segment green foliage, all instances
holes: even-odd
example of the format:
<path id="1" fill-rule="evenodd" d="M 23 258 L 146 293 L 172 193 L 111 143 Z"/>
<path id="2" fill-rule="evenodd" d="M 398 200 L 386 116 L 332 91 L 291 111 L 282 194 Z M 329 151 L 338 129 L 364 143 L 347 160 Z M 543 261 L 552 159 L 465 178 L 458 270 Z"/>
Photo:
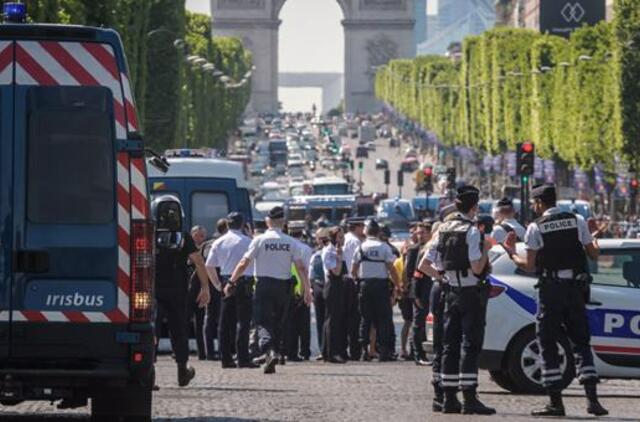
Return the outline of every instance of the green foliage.
<path id="1" fill-rule="evenodd" d="M 616 7 L 623 11 L 614 25 L 605 22 L 575 31 L 569 40 L 521 29 L 495 28 L 479 36 L 467 37 L 463 42 L 461 62 L 457 65 L 442 57 L 427 56 L 409 60 L 393 60 L 376 74 L 376 96 L 433 132 L 447 145 L 466 145 L 481 151 L 497 153 L 513 149 L 517 141 L 534 140 L 538 153 L 545 158 L 557 157 L 568 163 L 588 168 L 599 162 L 611 167 L 616 156 L 624 155 L 628 160 L 638 160 L 640 132 L 640 85 L 636 82 L 640 68 L 640 7 L 635 0 L 621 0 Z M 631 49 L 628 40 L 636 39 L 639 46 Z"/>
<path id="2" fill-rule="evenodd" d="M 238 88 L 226 89 L 211 74 L 186 62 L 185 55 L 198 55 L 215 64 L 216 68 L 236 81 L 240 81 L 251 68 L 251 56 L 237 39 L 226 38 L 214 39 L 211 35 L 211 17 L 185 12 L 185 0 L 25 0 L 31 19 L 36 22 L 112 27 L 120 33 L 126 52 L 131 82 L 135 93 L 138 111 L 148 145 L 159 151 L 169 148 L 187 146 L 223 146 L 229 131 L 235 128 L 249 100 L 250 92 L 250 82 Z M 184 47 L 176 46 L 175 40 L 184 40 Z"/>

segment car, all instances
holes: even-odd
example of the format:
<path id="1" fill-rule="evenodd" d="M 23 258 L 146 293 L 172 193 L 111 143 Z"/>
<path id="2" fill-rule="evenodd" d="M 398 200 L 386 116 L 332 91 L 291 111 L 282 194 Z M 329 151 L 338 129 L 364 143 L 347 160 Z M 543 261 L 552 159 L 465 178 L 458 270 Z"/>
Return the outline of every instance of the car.
<path id="1" fill-rule="evenodd" d="M 369 142 L 364 146 L 370 151 L 376 151 L 376 146 L 374 142 Z"/>
<path id="2" fill-rule="evenodd" d="M 591 334 L 591 342 L 596 370 L 601 378 L 640 378 L 640 270 L 640 240 L 616 239 L 599 239 L 600 255 L 595 261 L 589 260 L 589 268 L 593 279 L 587 310 Z M 537 277 L 519 271 L 500 246 L 496 246 L 490 252 L 493 271 L 489 278 L 490 287 L 485 338 L 479 366 L 489 370 L 492 378 L 498 385 L 509 391 L 519 393 L 542 393 L 541 377 L 542 361 L 539 347 L 535 337 L 537 284 Z M 568 339 L 560 337 L 559 344 L 563 382 L 565 386 L 571 383 L 575 375 L 574 357 Z M 427 350 L 432 340 L 432 326 L 433 318 L 430 314 L 427 318 Z M 519 253 L 525 254 L 524 244 L 518 244 Z"/>
<path id="3" fill-rule="evenodd" d="M 390 148 L 394 148 L 399 146 L 399 142 L 396 138 L 392 137 L 389 140 L 389 146 Z"/>
<path id="4" fill-rule="evenodd" d="M 0 82 L 3 103 L 0 148 L 0 220 L 3 224 L 0 252 L 0 405 L 13 406 L 26 401 L 45 401 L 76 409 L 91 403 L 92 420 L 131 420 L 151 422 L 154 377 L 154 342 L 153 309 L 154 227 L 149 205 L 144 143 L 140 132 L 124 47 L 116 30 L 72 25 L 30 24 L 22 4 L 5 3 L 4 22 L 0 27 Z M 155 165 L 166 169 L 165 160 L 156 156 Z"/>
<path id="5" fill-rule="evenodd" d="M 369 156 L 369 152 L 367 147 L 365 146 L 358 146 L 356 150 L 356 158 L 368 158 Z"/>
<path id="6" fill-rule="evenodd" d="M 375 163 L 375 167 L 377 170 L 384 169 L 384 170 L 388 169 L 389 165 L 388 161 L 386 159 L 378 158 Z"/>
<path id="7" fill-rule="evenodd" d="M 401 164 L 400 169 L 402 172 L 406 172 L 410 173 L 416 171 L 419 167 L 419 163 L 417 159 L 413 157 L 409 157 L 409 158 L 404 159 Z"/>

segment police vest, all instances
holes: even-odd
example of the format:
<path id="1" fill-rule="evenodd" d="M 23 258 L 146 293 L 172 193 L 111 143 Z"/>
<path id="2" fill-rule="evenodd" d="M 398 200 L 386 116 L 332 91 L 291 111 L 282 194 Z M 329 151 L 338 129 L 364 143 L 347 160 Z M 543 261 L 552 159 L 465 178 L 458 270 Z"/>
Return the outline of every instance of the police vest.
<path id="1" fill-rule="evenodd" d="M 316 254 L 311 264 L 312 272 L 311 270 L 312 275 L 311 280 L 321 284 L 324 283 L 324 270 L 323 265 L 322 258 L 321 254 Z"/>
<path id="2" fill-rule="evenodd" d="M 444 271 L 457 271 L 464 272 L 468 271 L 471 267 L 468 254 L 467 234 L 474 224 L 471 221 L 460 218 L 455 218 L 444 223 L 439 230 L 439 242 L 437 248 L 440 255 Z"/>
<path id="3" fill-rule="evenodd" d="M 578 221 L 576 216 L 571 213 L 562 212 L 561 213 L 544 216 L 535 220 L 540 231 L 543 242 L 543 248 L 538 252 L 537 257 L 536 267 L 539 274 L 561 270 L 573 270 L 578 273 L 583 272 L 586 266 L 586 257 L 583 245 L 580 241 L 578 227 Z"/>

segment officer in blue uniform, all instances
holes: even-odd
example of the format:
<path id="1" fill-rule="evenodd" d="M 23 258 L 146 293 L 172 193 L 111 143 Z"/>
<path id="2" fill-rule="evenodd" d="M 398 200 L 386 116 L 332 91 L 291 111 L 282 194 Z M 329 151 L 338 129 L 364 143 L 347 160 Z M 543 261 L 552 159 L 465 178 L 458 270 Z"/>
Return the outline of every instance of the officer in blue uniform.
<path id="1" fill-rule="evenodd" d="M 444 390 L 443 413 L 457 413 L 490 415 L 495 413 L 495 409 L 486 406 L 477 398 L 478 374 L 478 357 L 483 345 L 488 291 L 485 283 L 488 267 L 488 251 L 491 247 L 491 243 L 485 240 L 473 221 L 478 212 L 479 190 L 471 186 L 464 186 L 458 189 L 455 203 L 457 211 L 442 224 L 427 253 L 444 273 L 436 277 L 447 283 L 445 290 L 444 335 L 443 342 L 441 384 Z M 457 398 L 458 389 L 463 390 L 464 404 L 460 403 Z"/>
<path id="2" fill-rule="evenodd" d="M 163 316 L 167 317 L 171 342 L 178 369 L 178 386 L 186 386 L 195 377 L 195 370 L 187 365 L 189 354 L 187 328 L 188 260 L 193 263 L 201 285 L 200 291 L 196 299 L 198 306 L 202 308 L 206 307 L 210 299 L 209 282 L 203 258 L 189 233 L 185 233 L 182 226 L 183 218 L 182 206 L 178 198 L 172 195 L 164 195 L 155 199 L 151 204 L 151 210 L 156 222 L 156 269 L 155 292 L 158 309 L 158 315 L 156 327 L 160 327 Z"/>
<path id="3" fill-rule="evenodd" d="M 311 257 L 309 265 L 309 273 L 308 278 L 312 286 L 314 307 L 315 311 L 316 326 L 318 347 L 320 353 L 317 359 L 322 359 L 324 323 L 325 319 L 325 309 L 326 305 L 324 296 L 325 276 L 322 258 L 322 252 L 324 247 L 329 243 L 327 229 L 318 229 L 315 234 L 317 249 Z"/>
<path id="4" fill-rule="evenodd" d="M 282 232 L 285 224 L 283 207 L 277 206 L 270 210 L 266 222 L 269 229 L 263 234 L 253 239 L 247 251 L 234 270 L 229 281 L 230 288 L 237 288 L 239 280 L 243 277 L 250 264 L 254 263 L 254 275 L 257 280 L 254 298 L 254 319 L 258 328 L 260 352 L 266 355 L 265 363 L 263 369 L 265 374 L 274 374 L 278 358 L 278 347 L 281 343 L 289 298 L 291 282 L 291 268 L 293 263 L 302 279 L 303 289 L 303 299 L 306 305 L 310 305 L 312 301 L 311 289 L 308 281 L 302 254 L 298 241 Z"/>
<path id="5" fill-rule="evenodd" d="M 539 276 L 538 289 L 538 310 L 536 332 L 544 363 L 542 380 L 551 400 L 544 408 L 531 412 L 535 416 L 565 416 L 565 410 L 562 400 L 563 376 L 561 372 L 557 345 L 560 336 L 567 336 L 573 345 L 573 351 L 577 358 L 578 377 L 585 390 L 587 398 L 587 412 L 597 416 L 609 414 L 599 402 L 596 387 L 598 380 L 590 344 L 590 333 L 585 304 L 589 301 L 590 279 L 587 268 L 587 256 L 596 260 L 600 251 L 592 237 L 585 221 L 580 215 L 563 212 L 556 206 L 556 191 L 554 185 L 540 185 L 532 189 L 533 208 L 538 218 L 528 226 L 525 236 L 526 257 L 517 256 L 515 246 L 516 238 L 515 233 L 508 234 L 505 248 L 514 262 L 525 271 L 534 272 Z"/>
<path id="6" fill-rule="evenodd" d="M 396 258 L 388 244 L 379 239 L 381 232 L 380 225 L 374 220 L 368 220 L 365 225 L 366 238 L 354 255 L 351 273 L 354 279 L 360 280 L 360 306 L 362 317 L 360 329 L 360 340 L 364 349 L 369 343 L 369 333 L 372 325 L 376 330 L 379 347 L 379 358 L 381 362 L 393 360 L 395 346 L 393 342 L 393 325 L 391 301 L 391 293 L 389 289 L 389 278 L 393 281 L 395 293 L 399 296 L 401 288 L 400 281 L 393 265 Z"/>
<path id="7" fill-rule="evenodd" d="M 231 274 L 248 249 L 251 239 L 242 232 L 244 221 L 243 215 L 237 212 L 231 212 L 227 218 L 229 231 L 212 243 L 206 262 L 206 268 L 213 283 L 220 286 L 224 296 L 221 303 L 219 325 L 219 339 L 222 368 L 254 368 L 258 367 L 250 360 L 248 348 L 250 325 L 252 313 L 253 279 L 250 267 L 246 270 L 233 287 L 229 283 Z M 233 359 L 233 350 L 237 351 L 237 364 Z M 220 280 L 217 274 L 216 267 L 220 268 Z"/>

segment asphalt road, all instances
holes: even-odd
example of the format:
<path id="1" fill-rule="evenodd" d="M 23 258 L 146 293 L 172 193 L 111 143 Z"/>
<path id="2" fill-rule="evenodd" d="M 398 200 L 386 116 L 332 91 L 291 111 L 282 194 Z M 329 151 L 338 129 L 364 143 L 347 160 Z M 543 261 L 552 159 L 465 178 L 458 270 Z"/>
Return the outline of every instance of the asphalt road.
<path id="1" fill-rule="evenodd" d="M 222 370 L 217 362 L 193 362 L 197 370 L 196 380 L 186 388 L 177 388 L 175 364 L 167 357 L 162 357 L 158 364 L 158 381 L 161 388 L 154 398 L 154 420 L 159 422 L 278 421 L 431 421 L 470 421 L 489 417 L 439 415 L 430 411 L 431 391 L 427 388 L 431 370 L 408 362 L 382 363 L 351 363 L 344 365 L 334 365 L 317 362 L 289 363 L 283 367 L 278 367 L 276 375 L 266 376 L 258 370 Z M 609 380 L 601 384 L 602 401 L 613 415 L 598 419 L 606 421 L 640 421 L 640 381 Z M 535 420 L 528 415 L 531 409 L 544 402 L 544 397 L 511 395 L 493 384 L 484 371 L 481 375 L 480 395 L 484 401 L 497 408 L 498 414 L 494 419 L 509 421 L 522 421 Z M 0 420 L 12 422 L 42 422 L 89 421 L 88 410 L 57 412 L 47 403 L 29 403 L 0 410 Z M 565 420 L 587 420 L 584 401 L 580 385 L 573 384 L 567 391 L 565 402 L 569 416 Z"/>

